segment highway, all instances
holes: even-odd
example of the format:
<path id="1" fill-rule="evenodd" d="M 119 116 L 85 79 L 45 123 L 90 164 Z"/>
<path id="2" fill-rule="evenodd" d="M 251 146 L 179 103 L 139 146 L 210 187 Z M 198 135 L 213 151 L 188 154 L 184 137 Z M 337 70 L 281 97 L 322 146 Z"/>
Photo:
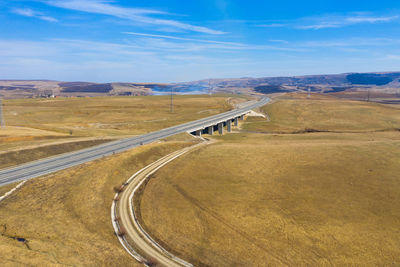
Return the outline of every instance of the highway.
<path id="1" fill-rule="evenodd" d="M 192 132 L 197 130 L 204 129 L 209 126 L 214 125 L 245 114 L 253 109 L 267 104 L 271 99 L 264 97 L 257 101 L 251 101 L 246 105 L 240 108 L 205 118 L 164 129 L 139 136 L 119 140 L 110 142 L 96 146 L 77 151 L 55 156 L 5 169 L 0 171 L 0 186 L 23 180 L 34 178 L 88 162 L 116 153 L 128 150 L 141 145 L 146 144 L 177 134 L 185 132 Z"/>

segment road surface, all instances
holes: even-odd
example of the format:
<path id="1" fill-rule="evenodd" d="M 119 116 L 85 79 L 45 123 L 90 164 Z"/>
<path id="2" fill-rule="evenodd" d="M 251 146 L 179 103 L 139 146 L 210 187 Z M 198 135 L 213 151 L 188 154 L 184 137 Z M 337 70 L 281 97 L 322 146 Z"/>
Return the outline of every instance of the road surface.
<path id="1" fill-rule="evenodd" d="M 185 132 L 190 132 L 208 127 L 234 118 L 244 114 L 255 108 L 262 106 L 268 103 L 270 99 L 266 97 L 256 101 L 250 101 L 246 106 L 213 116 L 175 126 L 140 136 L 128 138 L 110 142 L 89 148 L 52 157 L 24 164 L 11 168 L 0 170 L 0 186 L 19 181 L 34 178 L 88 162 L 95 160 L 102 157 L 125 151 L 138 146 L 149 143 L 177 134 Z"/>
<path id="2" fill-rule="evenodd" d="M 191 267 L 193 265 L 175 256 L 164 249 L 155 241 L 149 235 L 142 227 L 137 219 L 133 204 L 134 199 L 134 195 L 145 180 L 162 167 L 178 157 L 192 150 L 209 142 L 205 142 L 176 151 L 156 161 L 134 174 L 124 185 L 122 192 L 116 194 L 115 199 L 119 200 L 114 201 L 111 210 L 111 215 L 114 229 L 117 234 L 121 232 L 121 228 L 124 234 L 117 235 L 121 243 L 128 252 L 137 260 L 145 264 L 150 262 L 157 263 L 157 266 L 184 266 Z M 139 248 L 140 253 L 136 252 Z"/>

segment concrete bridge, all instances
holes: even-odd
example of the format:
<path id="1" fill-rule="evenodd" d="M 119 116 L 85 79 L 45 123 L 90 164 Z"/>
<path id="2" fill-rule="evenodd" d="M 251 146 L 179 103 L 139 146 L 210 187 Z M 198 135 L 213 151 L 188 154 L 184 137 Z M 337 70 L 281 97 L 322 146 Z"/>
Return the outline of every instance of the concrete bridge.
<path id="1" fill-rule="evenodd" d="M 216 121 L 209 123 L 209 124 L 198 127 L 198 129 L 188 132 L 191 134 L 197 136 L 201 136 L 202 134 L 206 134 L 213 135 L 215 131 L 216 132 L 218 132 L 221 136 L 224 132 L 225 126 L 228 133 L 232 131 L 233 126 L 237 127 L 239 123 L 239 120 L 244 120 L 244 116 L 250 111 L 248 111 L 238 116 L 235 116 L 226 120 L 226 119 Z"/>
<path id="2" fill-rule="evenodd" d="M 222 134 L 226 125 L 228 133 L 232 128 L 232 124 L 237 125 L 239 120 L 243 119 L 245 114 L 249 113 L 252 109 L 260 107 L 267 104 L 271 99 L 265 97 L 255 101 L 249 101 L 242 107 L 209 117 L 167 128 L 139 136 L 132 137 L 114 141 L 77 151 L 66 153 L 56 156 L 35 161 L 6 169 L 0 170 L 0 186 L 21 180 L 25 180 L 37 177 L 71 167 L 103 157 L 131 149 L 135 147 L 150 143 L 179 133 L 187 132 L 199 135 L 206 133 L 213 134 L 215 130 Z"/>

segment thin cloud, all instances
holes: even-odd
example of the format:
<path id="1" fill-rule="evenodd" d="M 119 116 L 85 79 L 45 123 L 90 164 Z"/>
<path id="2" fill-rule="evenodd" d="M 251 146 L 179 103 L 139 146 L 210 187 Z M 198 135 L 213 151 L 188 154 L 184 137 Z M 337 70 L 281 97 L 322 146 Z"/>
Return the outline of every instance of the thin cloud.
<path id="1" fill-rule="evenodd" d="M 346 18 L 347 21 L 353 23 L 363 23 L 365 22 L 370 23 L 387 22 L 398 19 L 400 17 L 398 16 L 390 16 L 386 17 L 350 17 Z"/>
<path id="2" fill-rule="evenodd" d="M 400 44 L 400 39 L 382 38 L 352 38 L 348 39 L 326 40 L 312 41 L 296 43 L 295 45 L 301 47 L 316 48 L 321 47 L 319 48 L 332 47 L 370 47 L 389 46 L 396 45 Z"/>
<path id="3" fill-rule="evenodd" d="M 131 8 L 127 8 L 114 5 L 110 1 L 98 0 L 50 0 L 44 2 L 49 5 L 67 9 L 91 13 L 107 15 L 140 23 L 152 25 L 167 26 L 190 31 L 216 35 L 225 33 L 225 32 L 208 28 L 206 27 L 193 25 L 170 19 L 162 19 L 149 16 L 152 15 L 172 15 L 169 13 L 153 9 Z"/>
<path id="4" fill-rule="evenodd" d="M 58 22 L 58 20 L 56 18 L 44 15 L 42 13 L 38 12 L 35 11 L 29 8 L 16 8 L 12 10 L 13 13 L 19 15 L 28 17 L 32 17 L 40 19 L 45 21 L 54 22 Z"/>
<path id="5" fill-rule="evenodd" d="M 198 39 L 188 38 L 178 37 L 166 35 L 150 34 L 145 33 L 129 32 L 123 32 L 123 34 L 133 35 L 146 37 L 150 37 L 168 39 L 179 40 L 186 41 L 190 41 L 201 42 L 217 44 L 222 44 L 238 46 L 245 46 L 244 44 L 232 42 L 227 42 L 211 40 Z"/>
<path id="6" fill-rule="evenodd" d="M 400 60 L 400 55 L 388 55 L 387 54 L 386 59 L 396 60 Z"/>
<path id="7" fill-rule="evenodd" d="M 145 47 L 159 48 L 166 49 L 172 49 L 178 51 L 189 51 L 212 50 L 218 50 L 216 49 L 224 50 L 224 52 L 230 51 L 241 50 L 272 50 L 276 51 L 299 52 L 303 52 L 307 49 L 294 48 L 290 47 L 284 47 L 268 45 L 263 45 L 249 44 L 233 42 L 227 42 L 211 40 L 198 39 L 178 37 L 174 36 L 153 34 L 130 32 L 122 32 L 126 34 L 145 37 L 150 39 L 146 43 Z M 180 42 L 168 42 L 161 39 L 168 39 L 181 41 L 185 41 L 187 43 L 183 44 Z M 287 42 L 283 40 L 274 40 L 279 43 L 287 44 Z M 150 41 L 152 38 L 158 39 L 155 41 Z"/>
<path id="8" fill-rule="evenodd" d="M 285 40 L 275 39 L 271 40 L 268 41 L 278 43 L 285 44 L 289 44 L 289 42 Z"/>
<path id="9" fill-rule="evenodd" d="M 276 28 L 289 26 L 286 24 L 277 23 L 273 23 L 271 24 L 263 24 L 257 25 L 257 27 L 270 28 Z"/>
<path id="10" fill-rule="evenodd" d="M 366 23 L 370 24 L 383 23 L 393 21 L 399 18 L 399 16 L 378 16 L 356 15 L 352 15 L 348 16 L 329 16 L 314 18 L 305 18 L 294 26 L 296 28 L 306 30 L 310 29 L 315 30 L 330 28 L 339 28 L 353 25 Z"/>
<path id="11" fill-rule="evenodd" d="M 378 16 L 370 13 L 364 12 L 355 12 L 345 15 L 328 15 L 316 17 L 305 17 L 290 21 L 281 22 L 279 23 L 261 24 L 255 25 L 256 27 L 267 28 L 291 28 L 305 30 L 316 30 L 332 28 L 340 28 L 354 25 L 359 24 L 369 24 L 386 23 L 398 20 L 400 16 L 394 15 L 384 15 Z"/>

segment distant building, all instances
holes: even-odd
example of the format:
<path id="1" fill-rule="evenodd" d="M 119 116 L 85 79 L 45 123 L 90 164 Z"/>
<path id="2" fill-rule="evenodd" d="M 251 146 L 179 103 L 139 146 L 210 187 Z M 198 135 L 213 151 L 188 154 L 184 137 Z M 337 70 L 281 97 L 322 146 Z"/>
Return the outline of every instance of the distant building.
<path id="1" fill-rule="evenodd" d="M 52 90 L 43 90 L 45 91 L 40 91 L 38 95 L 38 97 L 45 98 L 54 98 L 55 96 Z"/>

